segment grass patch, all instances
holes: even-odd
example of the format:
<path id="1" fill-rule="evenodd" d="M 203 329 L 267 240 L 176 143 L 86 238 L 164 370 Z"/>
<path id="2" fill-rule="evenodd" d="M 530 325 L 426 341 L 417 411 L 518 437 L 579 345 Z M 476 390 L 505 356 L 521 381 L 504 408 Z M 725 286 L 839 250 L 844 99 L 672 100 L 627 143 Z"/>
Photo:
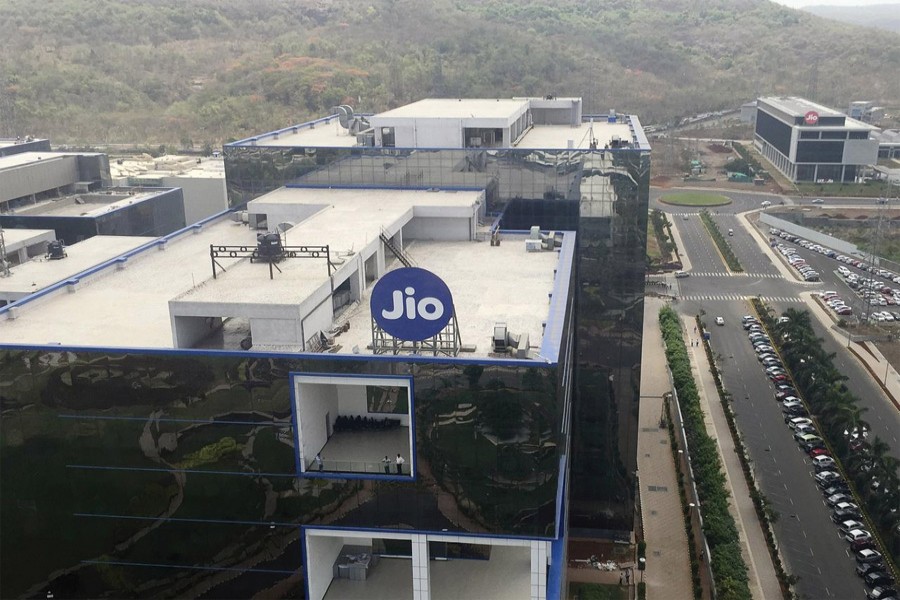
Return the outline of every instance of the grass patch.
<path id="1" fill-rule="evenodd" d="M 731 204 L 732 200 L 725 196 L 720 194 L 713 194 L 698 192 L 680 192 L 663 196 L 658 200 L 666 204 L 681 206 L 694 206 L 698 207 L 721 206 Z"/>
<path id="2" fill-rule="evenodd" d="M 869 182 L 860 184 L 856 183 L 832 183 L 828 184 L 807 182 L 795 184 L 798 191 L 805 196 L 836 197 L 865 197 L 874 198 L 887 196 L 890 191 L 887 181 L 880 181 L 878 182 Z"/>

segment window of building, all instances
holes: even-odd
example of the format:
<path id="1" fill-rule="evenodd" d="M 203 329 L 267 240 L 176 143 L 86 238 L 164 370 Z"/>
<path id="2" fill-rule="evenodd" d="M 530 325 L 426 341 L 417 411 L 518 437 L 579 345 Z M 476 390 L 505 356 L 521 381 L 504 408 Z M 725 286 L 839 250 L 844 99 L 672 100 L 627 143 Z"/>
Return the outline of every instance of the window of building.
<path id="1" fill-rule="evenodd" d="M 822 139 L 841 140 L 846 139 L 847 135 L 847 132 L 842 130 L 843 131 L 823 131 L 821 137 Z"/>
<path id="2" fill-rule="evenodd" d="M 297 469 L 300 476 L 333 476 L 337 474 L 370 477 L 412 477 L 415 472 L 412 414 L 412 378 L 356 375 L 312 375 L 296 374 L 292 377 L 293 407 L 296 427 L 295 433 Z"/>
<path id="3" fill-rule="evenodd" d="M 819 131 L 800 131 L 800 139 L 819 139 Z"/>
<path id="4" fill-rule="evenodd" d="M 868 132 L 864 131 L 849 131 L 849 139 L 861 139 L 863 140 L 868 139 Z"/>
<path id="5" fill-rule="evenodd" d="M 395 131 L 393 127 L 384 127 L 381 129 L 382 133 L 382 146 L 387 147 L 395 147 L 396 142 L 395 139 Z"/>

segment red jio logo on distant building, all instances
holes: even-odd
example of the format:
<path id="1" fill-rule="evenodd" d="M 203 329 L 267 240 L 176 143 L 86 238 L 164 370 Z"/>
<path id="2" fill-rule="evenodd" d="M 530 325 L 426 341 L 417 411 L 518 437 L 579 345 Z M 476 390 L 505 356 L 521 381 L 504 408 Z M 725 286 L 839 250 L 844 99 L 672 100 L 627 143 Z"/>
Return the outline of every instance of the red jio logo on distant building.
<path id="1" fill-rule="evenodd" d="M 804 123 L 807 125 L 816 125 L 819 120 L 819 114 L 815 111 L 810 111 L 804 114 Z"/>

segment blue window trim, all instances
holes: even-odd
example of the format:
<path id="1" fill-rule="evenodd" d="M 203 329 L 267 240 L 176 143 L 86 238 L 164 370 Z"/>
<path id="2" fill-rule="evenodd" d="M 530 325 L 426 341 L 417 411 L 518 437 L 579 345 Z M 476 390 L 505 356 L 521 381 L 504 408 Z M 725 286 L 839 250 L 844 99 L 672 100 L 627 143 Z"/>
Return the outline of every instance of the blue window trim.
<path id="1" fill-rule="evenodd" d="M 415 395 L 414 384 L 414 378 L 410 375 L 383 375 L 374 373 L 368 374 L 348 374 L 317 372 L 290 372 L 288 376 L 291 408 L 291 418 L 294 430 L 294 441 L 295 445 L 294 458 L 297 478 L 342 479 L 412 482 L 418 481 L 416 453 L 417 449 L 416 438 L 414 400 Z M 300 458 L 300 445 L 298 439 L 300 428 L 297 411 L 295 391 L 297 379 L 314 377 L 328 377 L 342 379 L 395 379 L 407 382 L 409 393 L 409 409 L 410 455 L 409 459 L 410 475 L 399 475 L 339 472 L 324 472 L 303 470 Z"/>

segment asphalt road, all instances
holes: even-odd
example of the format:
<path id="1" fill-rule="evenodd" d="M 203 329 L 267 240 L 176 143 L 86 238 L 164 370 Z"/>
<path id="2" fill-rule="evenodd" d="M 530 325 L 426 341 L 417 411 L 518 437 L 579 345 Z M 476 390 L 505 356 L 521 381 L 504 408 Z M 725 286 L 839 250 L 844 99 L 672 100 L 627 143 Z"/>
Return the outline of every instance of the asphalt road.
<path id="1" fill-rule="evenodd" d="M 711 344 L 723 372 L 723 384 L 732 395 L 738 425 L 744 437 L 762 491 L 780 516 L 774 527 L 790 573 L 800 577 L 795 589 L 802 598 L 863 598 L 864 584 L 854 573 L 854 561 L 849 557 L 848 548 L 829 518 L 830 513 L 813 479 L 813 469 L 808 458 L 797 446 L 773 396 L 774 389 L 766 377 L 740 324 L 740 317 L 751 311 L 745 296 L 761 296 L 778 310 L 803 307 L 796 294 L 811 287 L 784 279 L 769 260 L 738 226 L 733 209 L 713 215 L 721 228 L 734 227 L 736 236 L 728 239 L 749 275 L 727 275 L 718 254 L 698 218 L 692 215 L 686 221 L 677 215 L 672 218 L 681 236 L 692 265 L 692 277 L 676 280 L 680 299 L 677 310 L 686 314 L 705 314 L 711 333 Z M 749 208 L 751 202 L 758 206 L 761 196 L 754 195 L 750 198 L 735 198 L 734 206 Z M 726 324 L 720 328 L 712 324 L 714 316 L 723 316 Z"/>

